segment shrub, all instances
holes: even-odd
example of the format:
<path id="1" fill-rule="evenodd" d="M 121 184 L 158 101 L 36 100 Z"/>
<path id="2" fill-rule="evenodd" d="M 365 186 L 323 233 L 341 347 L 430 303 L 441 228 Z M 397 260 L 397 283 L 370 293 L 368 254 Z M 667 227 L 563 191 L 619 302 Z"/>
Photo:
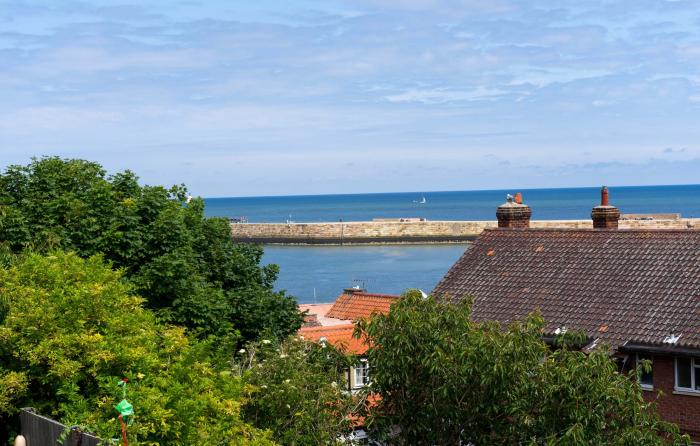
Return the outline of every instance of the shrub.
<path id="1" fill-rule="evenodd" d="M 243 409 L 244 419 L 259 428 L 271 430 L 276 441 L 285 445 L 310 445 L 333 444 L 350 432 L 352 425 L 351 414 L 354 408 L 354 399 L 347 390 L 345 374 L 351 362 L 350 358 L 330 345 L 322 345 L 297 338 L 292 338 L 278 346 L 270 341 L 250 345 L 238 354 L 236 364 L 249 386 L 248 400 Z"/>
<path id="2" fill-rule="evenodd" d="M 240 408 L 244 401 L 242 381 L 227 371 L 217 370 L 208 359 L 210 352 L 208 342 L 187 339 L 183 328 L 159 324 L 154 315 L 143 307 L 144 300 L 133 293 L 133 286 L 122 279 L 122 273 L 111 270 L 98 255 L 84 260 L 74 254 L 57 251 L 44 256 L 37 254 L 22 256 L 10 267 L 0 268 L 0 293 L 6 300 L 8 310 L 0 326 L 0 376 L 4 384 L 0 391 L 0 424 L 10 419 L 20 407 L 34 406 L 39 413 L 59 420 L 67 425 L 84 425 L 105 440 L 119 436 L 119 427 L 114 406 L 120 399 L 119 381 L 124 377 L 129 378 L 128 399 L 137 411 L 133 423 L 128 429 L 130 443 L 154 445 L 233 444 L 272 445 L 268 434 L 246 424 L 240 417 Z"/>

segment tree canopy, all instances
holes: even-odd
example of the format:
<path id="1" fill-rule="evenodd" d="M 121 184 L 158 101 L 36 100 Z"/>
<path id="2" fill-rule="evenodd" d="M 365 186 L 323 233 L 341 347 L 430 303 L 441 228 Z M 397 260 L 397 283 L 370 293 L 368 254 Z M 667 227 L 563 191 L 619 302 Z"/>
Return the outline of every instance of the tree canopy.
<path id="1" fill-rule="evenodd" d="M 636 445 L 689 444 L 688 438 L 679 435 L 677 426 L 662 421 L 654 410 L 654 404 L 645 401 L 636 380 L 619 373 L 608 351 L 600 350 L 587 354 L 565 347 L 551 349 L 542 340 L 543 319 L 535 314 L 520 322 L 514 322 L 506 329 L 496 322 L 473 323 L 469 301 L 455 303 L 420 297 L 420 293 L 410 293 L 391 308 L 391 312 L 359 323 L 356 335 L 365 337 L 371 347 L 368 353 L 372 382 L 370 390 L 379 396 L 378 402 L 365 410 L 368 426 L 376 437 L 397 445 L 429 444 Z"/>
<path id="2" fill-rule="evenodd" d="M 133 172 L 125 171 L 109 176 L 99 164 L 82 160 L 48 157 L 34 160 L 26 166 L 12 165 L 0 176 L 0 241 L 15 253 L 27 249 L 37 252 L 47 252 L 54 249 L 72 251 L 83 257 L 101 254 L 117 268 L 123 269 L 138 293 L 146 299 L 149 307 L 171 322 L 198 330 L 201 334 L 232 338 L 239 336 L 245 341 L 258 338 L 263 331 L 270 336 L 282 338 L 296 331 L 302 322 L 294 299 L 272 289 L 279 269 L 273 265 L 261 266 L 262 248 L 232 243 L 229 224 L 224 218 L 205 218 L 203 199 L 189 199 L 184 185 L 167 188 L 159 186 L 142 186 Z"/>
<path id="3" fill-rule="evenodd" d="M 117 383 L 124 377 L 129 379 L 129 399 L 136 411 L 134 422 L 128 429 L 130 444 L 187 445 L 200 444 L 223 445 L 272 445 L 269 433 L 255 429 L 241 420 L 240 409 L 245 400 L 242 381 L 228 370 L 217 369 L 211 362 L 208 342 L 188 339 L 181 327 L 163 325 L 143 306 L 144 301 L 133 293 L 133 286 L 122 279 L 122 274 L 111 270 L 98 255 L 84 260 L 75 254 L 56 251 L 44 256 L 37 254 L 22 255 L 12 266 L 0 268 L 0 290 L 5 306 L 0 325 L 0 425 L 6 426 L 8 420 L 20 407 L 33 406 L 39 413 L 59 420 L 68 425 L 83 425 L 106 440 L 117 437 L 119 428 L 114 407 L 121 395 Z"/>

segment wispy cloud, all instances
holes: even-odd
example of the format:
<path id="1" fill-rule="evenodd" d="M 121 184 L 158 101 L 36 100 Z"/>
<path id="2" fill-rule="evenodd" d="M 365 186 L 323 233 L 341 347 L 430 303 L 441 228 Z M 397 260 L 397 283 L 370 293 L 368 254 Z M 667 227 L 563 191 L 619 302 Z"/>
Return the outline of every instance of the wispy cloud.
<path id="1" fill-rule="evenodd" d="M 476 89 L 467 91 L 451 90 L 446 88 L 424 89 L 412 89 L 401 93 L 385 96 L 384 99 L 390 102 L 398 103 L 405 102 L 418 102 L 426 104 L 439 104 L 451 102 L 476 101 L 483 100 L 494 100 L 509 93 L 503 90 L 491 89 L 483 87 L 477 87 Z"/>

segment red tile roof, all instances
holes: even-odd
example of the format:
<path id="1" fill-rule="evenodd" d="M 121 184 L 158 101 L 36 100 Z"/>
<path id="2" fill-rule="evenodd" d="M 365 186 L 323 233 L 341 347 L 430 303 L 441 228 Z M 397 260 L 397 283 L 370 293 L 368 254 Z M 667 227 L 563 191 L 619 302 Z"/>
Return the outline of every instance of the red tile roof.
<path id="1" fill-rule="evenodd" d="M 585 331 L 592 341 L 590 347 L 606 342 L 615 348 L 631 343 L 661 346 L 668 349 L 700 348 L 700 230 L 634 230 L 494 229 L 484 231 L 449 271 L 433 291 L 435 295 L 461 299 L 470 296 L 474 299 L 473 316 L 474 320 L 497 320 L 505 324 L 539 309 L 547 324 L 546 331 L 550 334 L 561 327 Z M 675 343 L 669 342 L 671 335 L 680 336 Z"/>
<path id="2" fill-rule="evenodd" d="M 325 303 L 321 304 L 299 304 L 299 310 L 303 313 L 308 312 L 308 315 L 315 315 L 318 325 L 326 326 L 331 325 L 338 325 L 347 324 L 353 321 L 345 320 L 327 317 L 327 314 L 335 303 Z M 307 326 L 316 324 L 304 324 Z"/>
<path id="3" fill-rule="evenodd" d="M 303 327 L 299 330 L 298 334 L 308 340 L 318 342 L 323 338 L 330 344 L 338 348 L 344 349 L 348 353 L 358 355 L 366 353 L 368 347 L 363 340 L 353 338 L 354 324 L 344 324 L 344 325 L 309 327 Z"/>
<path id="4" fill-rule="evenodd" d="M 376 294 L 361 292 L 343 292 L 338 298 L 326 316 L 339 319 L 351 320 L 355 321 L 362 318 L 368 318 L 374 313 L 378 313 L 385 314 L 389 312 L 390 306 L 401 297 L 397 295 Z"/>

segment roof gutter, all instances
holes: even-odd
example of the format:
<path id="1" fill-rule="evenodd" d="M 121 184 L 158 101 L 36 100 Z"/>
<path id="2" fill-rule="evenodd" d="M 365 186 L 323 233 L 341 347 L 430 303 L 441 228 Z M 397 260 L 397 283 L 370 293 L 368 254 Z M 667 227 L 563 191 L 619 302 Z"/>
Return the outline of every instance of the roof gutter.
<path id="1" fill-rule="evenodd" d="M 700 348 L 684 347 L 677 347 L 670 345 L 657 345 L 638 343 L 632 343 L 628 342 L 618 348 L 620 352 L 646 353 L 655 354 L 666 354 L 678 356 L 700 356 Z"/>

